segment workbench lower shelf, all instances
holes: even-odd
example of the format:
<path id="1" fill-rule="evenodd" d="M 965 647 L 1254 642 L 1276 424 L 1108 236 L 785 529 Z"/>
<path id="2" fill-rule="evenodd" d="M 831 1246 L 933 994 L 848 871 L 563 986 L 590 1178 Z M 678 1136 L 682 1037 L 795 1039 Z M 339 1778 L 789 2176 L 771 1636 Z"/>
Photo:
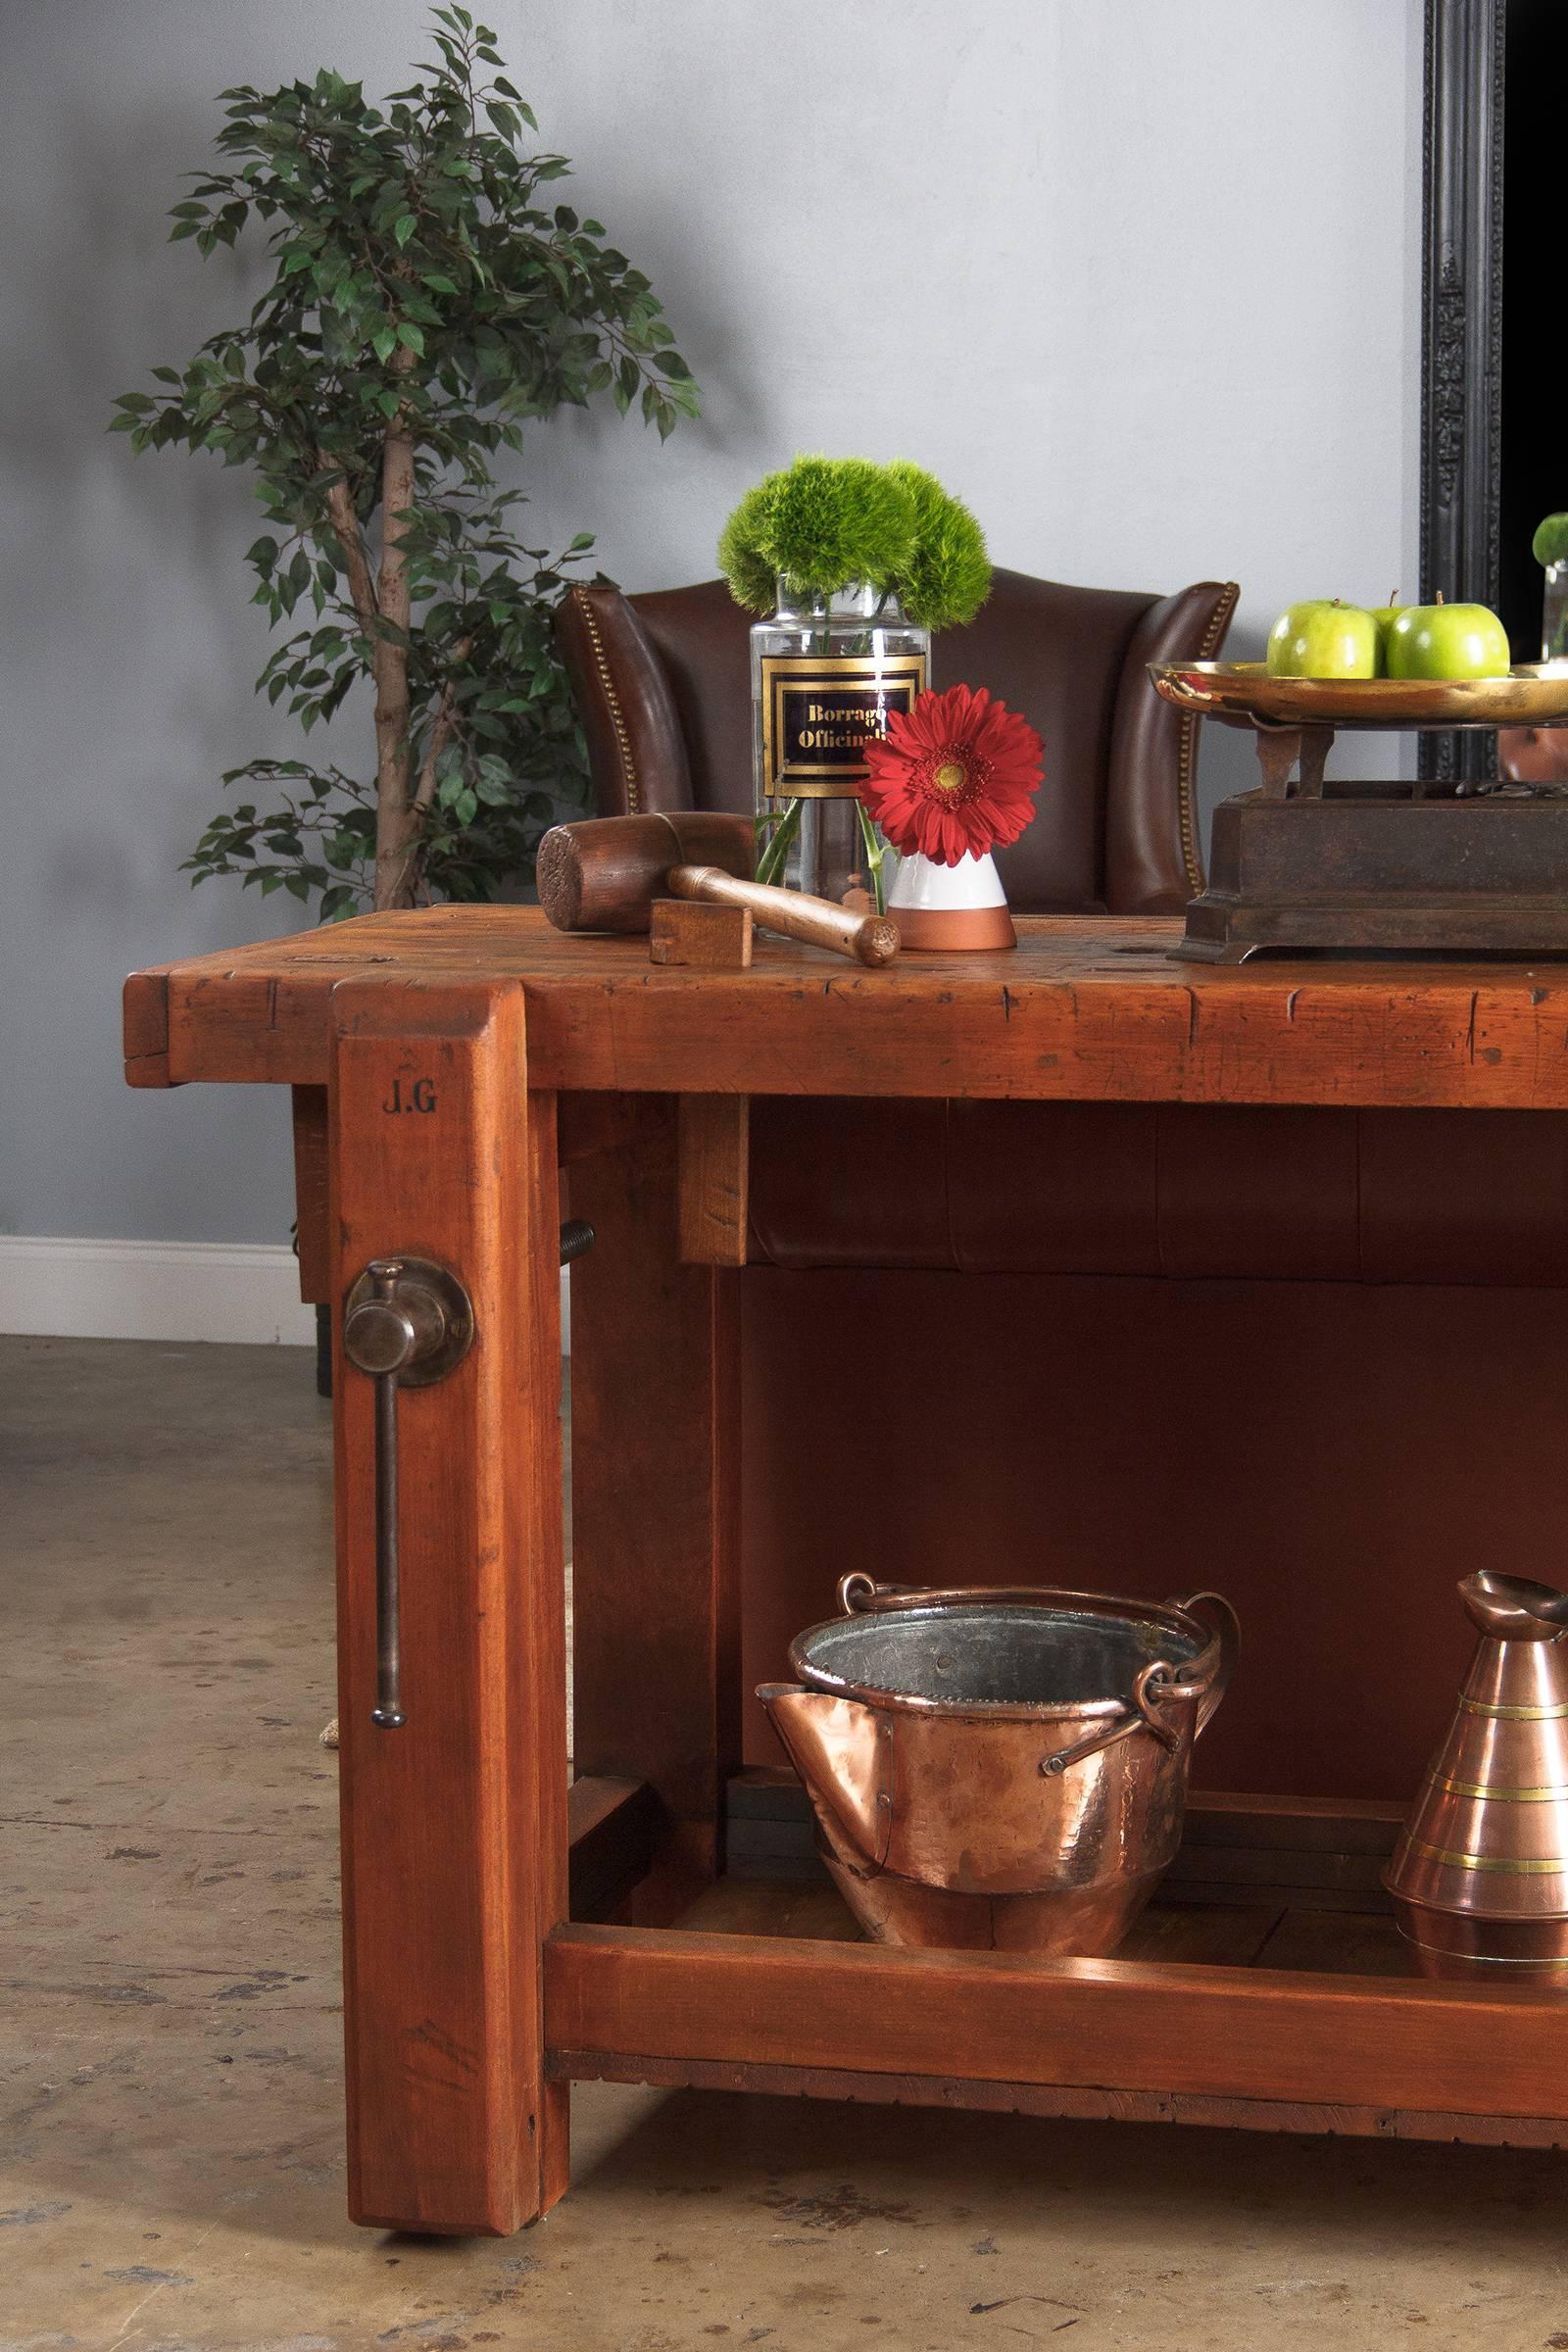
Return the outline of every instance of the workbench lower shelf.
<path id="1" fill-rule="evenodd" d="M 573 1923 L 545 1946 L 547 2068 L 552 2076 L 1030 2113 L 1498 2144 L 1568 2146 L 1568 1995 L 1547 1988 L 1436 1984 L 1412 1975 L 1377 1878 L 1398 1820 L 1394 1807 L 1252 1797 L 1197 1797 L 1178 1868 L 1113 1959 L 1048 1962 L 1010 1953 L 903 1950 L 866 1943 L 829 1882 L 798 1846 L 796 1794 L 786 1775 L 745 1775 L 730 1790 L 732 1872 L 708 1887 L 673 1928 Z M 747 1819 L 774 1824 L 762 1842 L 733 1833 Z"/>

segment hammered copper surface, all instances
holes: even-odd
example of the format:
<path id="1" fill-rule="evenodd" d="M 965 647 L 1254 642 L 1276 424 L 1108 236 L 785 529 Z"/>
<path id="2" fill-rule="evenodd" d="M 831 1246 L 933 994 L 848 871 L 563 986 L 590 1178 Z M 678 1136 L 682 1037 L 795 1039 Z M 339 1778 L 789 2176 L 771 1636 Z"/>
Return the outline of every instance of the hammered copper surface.
<path id="1" fill-rule="evenodd" d="M 764 1685 L 758 1691 L 811 1799 L 825 1863 L 869 1935 L 885 1942 L 1095 1956 L 1115 1948 L 1180 1844 L 1190 1749 L 1219 1702 L 1240 1643 L 1233 1611 L 1215 1594 L 1158 1604 L 1041 1589 L 913 1592 L 849 1577 L 839 1590 L 847 1614 L 801 1634 L 790 1652 L 800 1685 Z"/>
<path id="2" fill-rule="evenodd" d="M 1150 674 L 1160 696 L 1183 710 L 1235 722 L 1335 728 L 1396 728 L 1403 726 L 1539 726 L 1568 721 L 1568 662 L 1517 665 L 1504 676 L 1472 680 L 1325 679 L 1270 677 L 1262 663 L 1198 662 L 1150 663 Z"/>
<path id="3" fill-rule="evenodd" d="M 1506 1982 L 1519 1972 L 1568 1969 L 1568 1595 L 1532 1580 L 1483 1570 L 1458 1586 L 1465 1609 L 1482 1636 L 1447 1737 L 1434 1759 L 1385 1878 L 1418 1966 L 1428 1975 L 1473 1977 L 1480 1971 Z"/>

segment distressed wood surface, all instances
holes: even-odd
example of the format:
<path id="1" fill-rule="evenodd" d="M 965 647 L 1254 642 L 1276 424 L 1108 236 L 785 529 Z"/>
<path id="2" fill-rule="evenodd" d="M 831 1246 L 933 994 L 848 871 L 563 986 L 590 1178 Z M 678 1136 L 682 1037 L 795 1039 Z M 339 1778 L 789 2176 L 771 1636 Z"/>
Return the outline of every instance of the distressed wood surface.
<path id="1" fill-rule="evenodd" d="M 122 995 L 122 1043 L 126 1083 L 135 1088 L 166 1088 L 176 1082 L 171 1075 L 168 1057 L 168 984 L 171 972 L 179 967 L 160 966 L 133 973 L 125 982 Z"/>
<path id="2" fill-rule="evenodd" d="M 593 1377 L 574 1388 L 572 1446 L 574 1750 L 579 1771 L 646 1781 L 662 1808 L 661 1868 L 669 1881 L 667 1907 L 676 1911 L 717 1864 L 725 1778 L 740 1760 L 738 1277 L 677 1260 L 677 1152 L 675 1104 L 655 1102 L 627 1148 L 606 1151 L 570 1169 L 570 1210 L 593 1224 L 598 1239 L 570 1270 L 574 1360 L 593 1364 Z"/>
<path id="3" fill-rule="evenodd" d="M 682 1095 L 678 1104 L 678 1254 L 685 1264 L 736 1267 L 746 1264 L 749 1221 L 750 1098 L 743 1095 Z"/>
<path id="4" fill-rule="evenodd" d="M 551 2051 L 550 2071 L 564 2080 L 592 2080 L 894 2105 L 981 2110 L 1070 2120 L 1158 2123 L 1265 2132 L 1543 2148 L 1568 2146 L 1568 2121 L 1548 2116 L 1500 2116 L 1401 2109 L 1348 2102 L 1332 2104 L 1011 2082 L 988 2082 L 925 2074 L 877 2075 L 854 2070 L 658 2058 L 564 2049 Z"/>
<path id="5" fill-rule="evenodd" d="M 139 1085 L 208 1080 L 320 1084 L 325 1080 L 330 993 L 345 978 L 380 978 L 391 991 L 423 977 L 520 981 L 527 998 L 531 1069 L 542 1088 L 628 1091 L 1558 1108 L 1568 1106 L 1568 973 L 1560 964 L 1272 961 L 1210 969 L 1172 961 L 1177 922 L 1022 917 L 1016 953 L 901 958 L 882 971 L 865 971 L 826 953 L 760 939 L 750 971 L 698 972 L 650 966 L 645 941 L 557 935 L 533 908 L 440 907 L 357 921 L 133 976 L 127 1001 L 127 1074 Z"/>
<path id="6" fill-rule="evenodd" d="M 751 909 L 670 899 L 656 901 L 651 910 L 649 956 L 653 964 L 705 969 L 747 969 L 753 963 L 755 944 Z"/>
<path id="7" fill-rule="evenodd" d="M 1114 1960 L 1043 1961 L 998 1951 L 954 1952 L 660 1930 L 574 1926 L 558 1931 L 546 1948 L 546 2033 L 552 2052 L 897 2076 L 928 2074 L 938 2053 L 949 2078 L 1146 2094 L 1179 2094 L 1504 2116 L 1568 2116 L 1568 2019 L 1559 1993 L 1278 1970 Z"/>
<path id="8" fill-rule="evenodd" d="M 326 1088 L 297 1087 L 292 1090 L 292 1119 L 298 1274 L 301 1299 L 310 1305 L 331 1300 L 329 1196 L 328 1102 Z"/>
<path id="9" fill-rule="evenodd" d="M 648 1785 L 626 1778 L 580 1776 L 572 1782 L 567 1798 L 570 1917 L 581 1920 L 612 1919 L 654 1864 L 659 1827 L 659 1804 Z"/>
<path id="10" fill-rule="evenodd" d="M 546 2208 L 566 2185 L 566 2094 L 543 2079 L 540 1945 L 567 1907 L 564 1611 L 561 1475 L 559 1222 L 554 1097 L 528 1089 L 522 992 L 514 985 L 459 982 L 401 989 L 355 985 L 337 994 L 330 1102 L 332 1279 L 338 1300 L 370 1258 L 397 1253 L 429 1257 L 457 1272 L 472 1299 L 473 1347 L 446 1380 L 399 1394 L 399 1446 L 405 1726 L 389 1731 L 372 1723 L 376 1669 L 374 1383 L 345 1362 L 339 1334 L 334 1365 L 346 2049 L 351 2214 L 366 2224 L 436 2231 L 512 2230 Z"/>

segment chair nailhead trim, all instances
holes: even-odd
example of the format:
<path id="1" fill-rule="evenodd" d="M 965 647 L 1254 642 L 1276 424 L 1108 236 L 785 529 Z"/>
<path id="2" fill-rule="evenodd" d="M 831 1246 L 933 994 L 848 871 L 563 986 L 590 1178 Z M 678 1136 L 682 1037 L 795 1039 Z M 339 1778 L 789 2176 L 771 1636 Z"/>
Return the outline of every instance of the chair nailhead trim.
<path id="1" fill-rule="evenodd" d="M 586 595 L 579 588 L 572 591 L 573 599 L 584 622 L 618 749 L 629 813 L 640 813 L 642 797 L 632 753 L 630 735 L 620 699 L 616 690 L 598 619 Z"/>

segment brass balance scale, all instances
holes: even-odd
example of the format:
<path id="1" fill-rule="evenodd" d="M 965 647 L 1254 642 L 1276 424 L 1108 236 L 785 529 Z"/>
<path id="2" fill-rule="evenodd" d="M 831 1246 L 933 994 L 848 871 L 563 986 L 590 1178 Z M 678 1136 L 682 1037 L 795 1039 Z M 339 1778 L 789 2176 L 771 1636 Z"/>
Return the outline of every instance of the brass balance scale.
<path id="1" fill-rule="evenodd" d="M 1226 800 L 1214 811 L 1208 886 L 1189 906 L 1178 958 L 1234 963 L 1258 950 L 1348 950 L 1530 956 L 1568 953 L 1568 787 L 1514 784 L 1468 786 L 1326 778 L 1327 755 L 1340 731 L 1536 728 L 1568 725 L 1568 663 L 1520 665 L 1502 677 L 1476 680 L 1321 680 L 1270 677 L 1261 663 L 1194 662 L 1150 665 L 1157 692 L 1187 713 L 1254 731 L 1262 778 L 1260 788 Z"/>

